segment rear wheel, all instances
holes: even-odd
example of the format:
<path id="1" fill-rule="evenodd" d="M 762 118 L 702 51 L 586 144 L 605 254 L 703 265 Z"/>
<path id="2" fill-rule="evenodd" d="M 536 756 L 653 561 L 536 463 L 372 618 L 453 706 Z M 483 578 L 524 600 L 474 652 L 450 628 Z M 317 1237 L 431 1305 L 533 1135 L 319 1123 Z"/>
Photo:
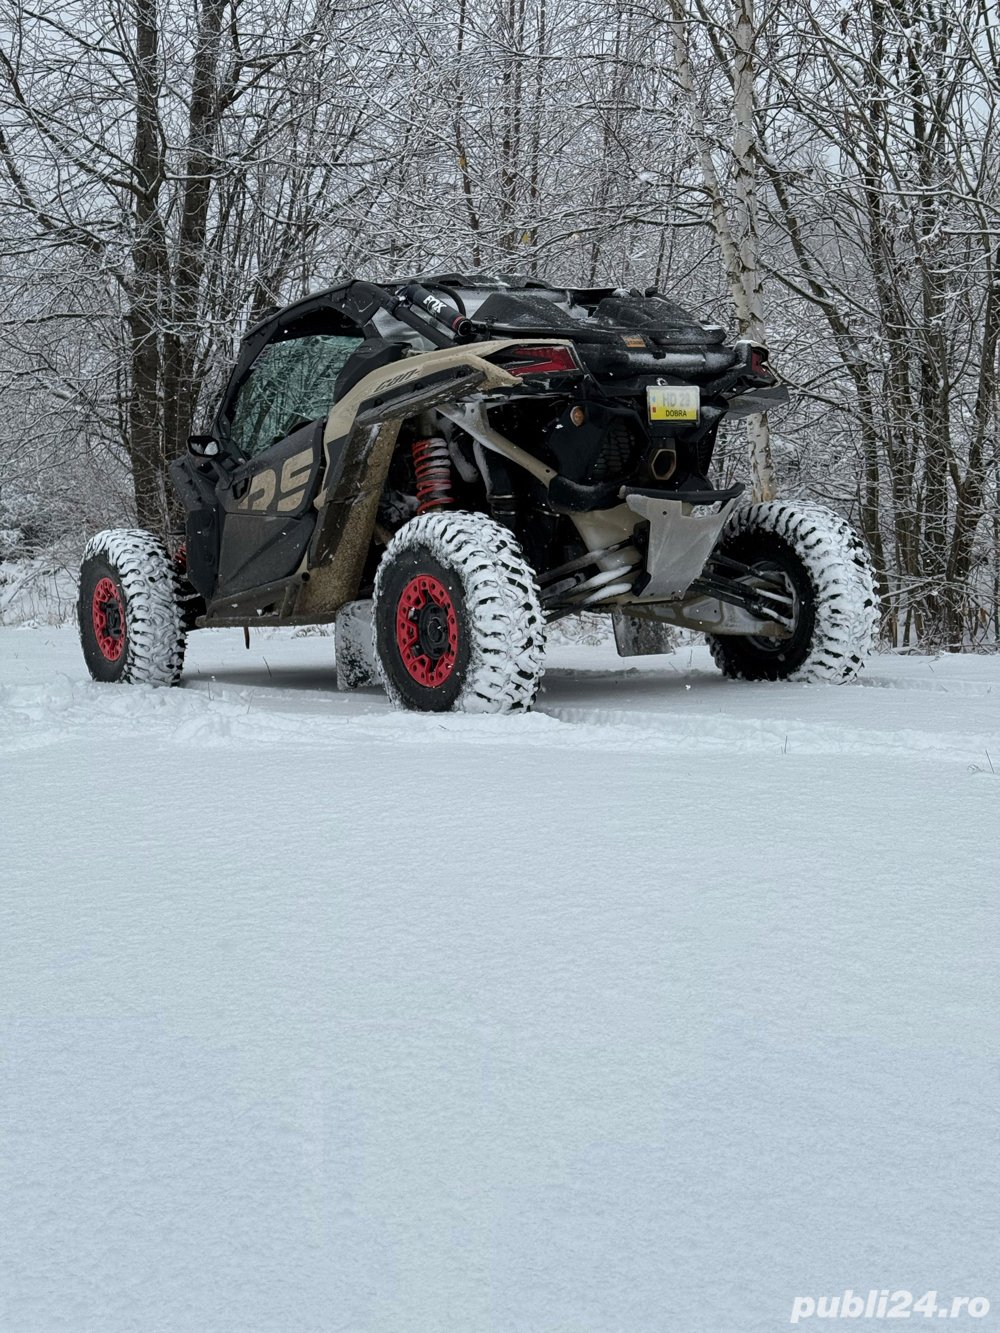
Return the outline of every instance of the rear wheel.
<path id="1" fill-rule="evenodd" d="M 795 506 L 775 502 L 749 506 L 733 514 L 713 552 L 748 566 L 763 583 L 780 585 L 791 600 L 791 634 L 783 639 L 757 635 L 708 636 L 713 659 L 726 676 L 748 680 L 779 680 L 841 682 L 855 678 L 871 651 L 877 618 L 877 603 L 872 566 L 860 538 L 840 517 L 822 506 Z"/>
<path id="2" fill-rule="evenodd" d="M 78 618 L 83 654 L 92 677 L 97 681 L 170 685 L 177 682 L 182 670 L 185 642 L 178 576 L 164 546 L 152 534 L 140 529 L 102 531 L 89 541 L 82 561 L 78 607 Z"/>
<path id="3" fill-rule="evenodd" d="M 543 667 L 544 625 L 534 576 L 509 530 L 478 513 L 440 512 L 418 516 L 397 532 L 384 553 L 375 580 L 373 620 L 375 657 L 386 692 L 396 706 L 429 711 L 507 712 L 531 709 Z"/>

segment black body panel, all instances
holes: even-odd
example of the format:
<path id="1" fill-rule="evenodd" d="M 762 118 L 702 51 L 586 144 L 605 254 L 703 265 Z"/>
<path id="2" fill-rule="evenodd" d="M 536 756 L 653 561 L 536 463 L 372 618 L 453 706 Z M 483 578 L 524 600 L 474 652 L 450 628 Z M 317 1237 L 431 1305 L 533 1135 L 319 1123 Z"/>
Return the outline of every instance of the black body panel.
<path id="1" fill-rule="evenodd" d="M 641 450 L 644 425 L 635 409 L 595 400 L 566 407 L 545 436 L 545 443 L 561 475 L 574 483 L 593 483 L 627 473 L 629 464 Z M 583 421 L 576 425 L 570 413 L 579 413 L 583 411 Z"/>
<path id="2" fill-rule="evenodd" d="M 187 512 L 185 530 L 186 575 L 193 588 L 204 598 L 211 597 L 216 583 L 219 559 L 219 539 L 221 527 L 217 490 L 220 480 L 227 476 L 218 459 L 193 456 L 189 454 L 175 460 L 170 465 L 170 474 L 176 492 Z"/>
<path id="3" fill-rule="evenodd" d="M 650 298 L 627 296 L 604 297 L 596 306 L 593 317 L 597 323 L 620 328 L 625 327 L 647 331 L 672 343 L 688 343 L 700 345 L 717 345 L 724 341 L 724 331 L 720 328 L 705 328 L 690 313 L 665 297 L 658 295 Z"/>
<path id="4" fill-rule="evenodd" d="M 323 420 L 304 426 L 224 478 L 217 487 L 218 503 L 223 515 L 216 598 L 279 580 L 293 574 L 301 561 L 317 521 L 312 503 L 318 490 L 322 459 Z"/>
<path id="5" fill-rule="evenodd" d="M 409 348 L 406 343 L 376 339 L 366 339 L 352 355 L 337 379 L 335 389 L 335 400 L 341 399 L 363 378 L 372 371 L 401 359 Z"/>
<path id="6" fill-rule="evenodd" d="M 479 308 L 476 317 L 477 321 L 532 329 L 543 326 L 560 333 L 570 333 L 580 329 L 579 321 L 541 294 L 499 292 L 488 296 Z"/>
<path id="7" fill-rule="evenodd" d="M 218 580 L 213 600 L 276 582 L 291 575 L 301 562 L 315 527 L 316 515 L 314 510 L 298 518 L 287 519 L 279 516 L 253 517 L 228 514 L 225 520 Z"/>

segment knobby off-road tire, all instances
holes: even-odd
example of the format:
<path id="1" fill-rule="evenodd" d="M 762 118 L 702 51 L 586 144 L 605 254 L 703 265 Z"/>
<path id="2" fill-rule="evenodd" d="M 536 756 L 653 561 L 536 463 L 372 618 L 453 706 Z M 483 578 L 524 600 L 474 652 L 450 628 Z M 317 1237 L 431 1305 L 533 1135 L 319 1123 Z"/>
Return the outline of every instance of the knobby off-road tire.
<path id="1" fill-rule="evenodd" d="M 373 632 L 375 661 L 387 694 L 396 707 L 431 711 L 457 710 L 479 713 L 500 713 L 529 710 L 535 700 L 544 659 L 544 625 L 535 578 L 510 530 L 479 514 L 453 511 L 426 514 L 412 519 L 391 539 L 377 570 L 374 592 Z"/>
<path id="2" fill-rule="evenodd" d="M 82 648 L 91 675 L 97 681 L 165 685 L 176 684 L 182 671 L 185 643 L 179 578 L 164 545 L 149 532 L 138 529 L 105 530 L 90 539 L 83 558 L 77 609 Z"/>
<path id="3" fill-rule="evenodd" d="M 723 531 L 715 552 L 772 575 L 780 572 L 795 601 L 795 626 L 791 638 L 779 639 L 748 635 L 707 637 L 714 660 L 726 676 L 747 680 L 782 680 L 837 683 L 852 680 L 861 669 L 872 648 L 879 613 L 872 566 L 860 538 L 840 517 L 824 507 L 773 502 L 754 505 L 735 511 Z"/>

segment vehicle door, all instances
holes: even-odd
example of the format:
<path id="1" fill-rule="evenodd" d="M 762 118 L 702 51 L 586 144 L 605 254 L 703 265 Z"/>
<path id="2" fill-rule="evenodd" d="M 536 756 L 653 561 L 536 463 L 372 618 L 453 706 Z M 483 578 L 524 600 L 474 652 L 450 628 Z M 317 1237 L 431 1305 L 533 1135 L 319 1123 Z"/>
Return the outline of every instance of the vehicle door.
<path id="1" fill-rule="evenodd" d="M 317 519 L 312 503 L 320 486 L 323 432 L 337 377 L 349 356 L 361 344 L 361 335 L 317 334 L 272 342 L 265 346 L 222 414 L 222 446 L 235 464 L 216 487 L 223 526 L 215 598 L 269 585 L 292 575 L 301 563 Z"/>

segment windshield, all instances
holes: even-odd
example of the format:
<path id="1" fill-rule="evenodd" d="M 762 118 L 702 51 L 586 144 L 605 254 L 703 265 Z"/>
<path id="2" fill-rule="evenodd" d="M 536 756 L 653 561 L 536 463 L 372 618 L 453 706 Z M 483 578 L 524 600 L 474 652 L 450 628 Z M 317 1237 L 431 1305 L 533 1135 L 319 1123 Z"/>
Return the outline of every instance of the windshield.
<path id="1" fill-rule="evenodd" d="M 240 389 L 232 413 L 229 438 L 244 456 L 251 457 L 264 451 L 304 424 L 326 416 L 333 401 L 336 381 L 348 358 L 362 342 L 361 336 L 323 334 L 270 343 L 260 354 Z"/>

